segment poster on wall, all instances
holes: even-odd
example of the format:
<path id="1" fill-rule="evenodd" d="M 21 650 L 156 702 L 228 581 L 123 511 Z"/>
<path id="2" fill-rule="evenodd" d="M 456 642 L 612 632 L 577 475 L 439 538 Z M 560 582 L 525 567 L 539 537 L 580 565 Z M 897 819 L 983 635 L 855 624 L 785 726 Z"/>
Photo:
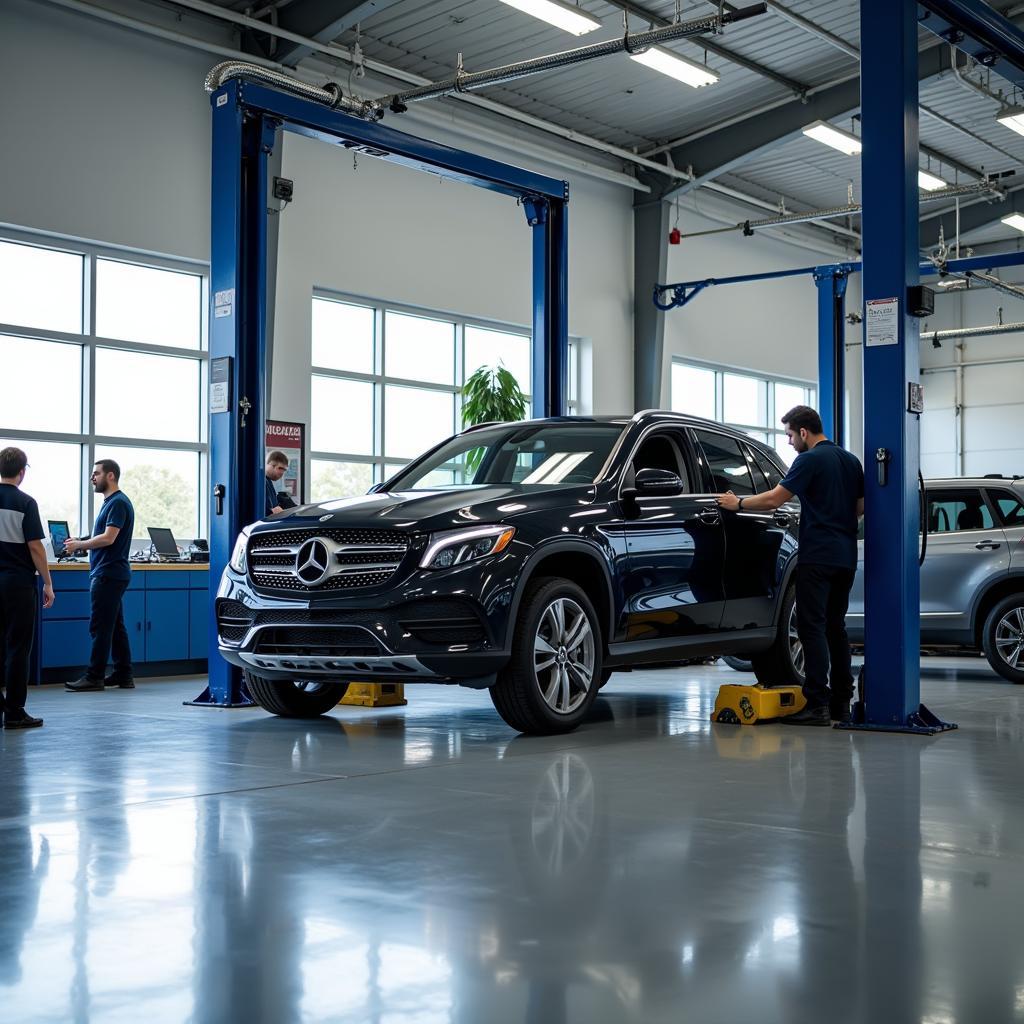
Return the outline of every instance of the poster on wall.
<path id="1" fill-rule="evenodd" d="M 305 503 L 304 473 L 304 424 L 278 421 L 267 421 L 265 439 L 265 458 L 269 457 L 271 452 L 280 451 L 288 458 L 289 466 L 284 476 L 277 484 L 277 490 L 286 492 L 298 506 Z"/>

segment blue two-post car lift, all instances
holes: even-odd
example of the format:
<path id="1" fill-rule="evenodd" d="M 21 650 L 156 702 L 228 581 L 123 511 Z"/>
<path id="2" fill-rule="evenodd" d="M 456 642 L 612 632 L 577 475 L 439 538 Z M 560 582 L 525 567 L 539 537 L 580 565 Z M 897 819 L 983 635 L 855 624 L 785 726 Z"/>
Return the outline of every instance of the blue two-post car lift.
<path id="1" fill-rule="evenodd" d="M 213 93 L 211 297 L 210 324 L 211 377 L 225 404 L 210 407 L 210 536 L 209 683 L 193 704 L 231 708 L 251 703 L 238 669 L 217 656 L 217 631 L 214 604 L 216 586 L 241 527 L 264 516 L 264 439 L 266 363 L 268 158 L 286 130 L 333 145 L 505 194 L 521 202 L 533 235 L 533 406 L 535 415 L 556 415 L 564 412 L 567 356 L 567 220 L 568 186 L 566 182 L 399 132 L 298 97 L 233 77 Z"/>
<path id="2" fill-rule="evenodd" d="M 981 0 L 861 0 L 862 242 L 863 261 L 769 273 L 656 286 L 653 301 L 663 310 L 683 306 L 707 286 L 812 274 L 819 296 L 819 402 L 826 431 L 839 441 L 843 440 L 843 314 L 847 276 L 862 270 L 863 301 L 888 300 L 896 302 L 896 334 L 871 337 L 866 316 L 863 378 L 865 475 L 865 658 L 869 673 L 863 719 L 852 727 L 929 734 L 955 727 L 941 721 L 920 702 L 919 564 L 919 504 L 920 416 L 909 407 L 908 385 L 919 381 L 919 323 L 908 307 L 908 292 L 924 275 L 939 273 L 931 264 L 919 265 L 918 132 L 918 28 L 920 24 L 1017 82 L 1024 78 L 1024 33 Z M 944 269 L 954 273 L 1024 263 L 1024 253 L 1008 253 L 950 261 Z"/>

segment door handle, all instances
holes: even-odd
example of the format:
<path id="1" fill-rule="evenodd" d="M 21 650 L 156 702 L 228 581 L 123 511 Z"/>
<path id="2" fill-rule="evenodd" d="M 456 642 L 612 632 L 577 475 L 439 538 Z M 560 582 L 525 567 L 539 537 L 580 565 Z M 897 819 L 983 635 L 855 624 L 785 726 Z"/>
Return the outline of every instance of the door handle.
<path id="1" fill-rule="evenodd" d="M 1001 543 L 990 540 L 984 540 L 975 544 L 976 549 L 981 550 L 994 550 L 1001 547 Z"/>
<path id="2" fill-rule="evenodd" d="M 699 511 L 695 517 L 704 523 L 711 525 L 719 523 L 721 520 L 720 514 L 717 508 L 706 508 Z"/>
<path id="3" fill-rule="evenodd" d="M 778 525 L 788 526 L 792 521 L 792 517 L 789 513 L 781 511 L 775 511 L 773 518 Z"/>

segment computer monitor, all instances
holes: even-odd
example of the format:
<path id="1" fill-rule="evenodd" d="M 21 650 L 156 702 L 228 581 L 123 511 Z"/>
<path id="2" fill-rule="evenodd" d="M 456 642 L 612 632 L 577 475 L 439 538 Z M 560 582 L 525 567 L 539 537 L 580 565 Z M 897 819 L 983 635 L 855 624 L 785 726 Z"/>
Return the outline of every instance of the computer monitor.
<path id="1" fill-rule="evenodd" d="M 64 542 L 70 537 L 69 525 L 67 521 L 56 521 L 48 520 L 47 523 L 48 532 L 53 550 L 53 554 L 55 559 L 65 556 Z"/>
<path id="2" fill-rule="evenodd" d="M 150 537 L 158 556 L 162 558 L 178 558 L 180 553 L 172 532 L 169 528 L 147 527 Z"/>

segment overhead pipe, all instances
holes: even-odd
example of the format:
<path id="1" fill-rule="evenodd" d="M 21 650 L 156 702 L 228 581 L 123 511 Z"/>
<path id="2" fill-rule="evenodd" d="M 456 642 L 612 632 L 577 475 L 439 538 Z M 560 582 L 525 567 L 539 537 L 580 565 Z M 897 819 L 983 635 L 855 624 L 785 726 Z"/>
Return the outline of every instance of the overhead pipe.
<path id="1" fill-rule="evenodd" d="M 539 73 L 575 65 L 583 62 L 624 52 L 629 53 L 641 52 L 655 45 L 692 36 L 718 31 L 722 26 L 742 21 L 766 13 L 767 5 L 763 2 L 702 18 L 693 19 L 640 33 L 626 33 L 621 37 L 483 71 L 468 73 L 460 71 L 450 78 L 414 89 L 381 97 L 374 102 L 381 108 L 403 113 L 409 103 L 473 91 L 487 86 L 501 84 Z"/>
<path id="2" fill-rule="evenodd" d="M 1000 335 L 1020 332 L 1024 332 L 1024 321 L 978 327 L 956 328 L 937 331 L 924 331 L 921 335 L 921 341 L 931 339 L 933 343 L 958 338 L 969 338 Z M 1013 362 L 1020 361 L 1019 357 L 1005 360 L 1007 362 Z"/>

